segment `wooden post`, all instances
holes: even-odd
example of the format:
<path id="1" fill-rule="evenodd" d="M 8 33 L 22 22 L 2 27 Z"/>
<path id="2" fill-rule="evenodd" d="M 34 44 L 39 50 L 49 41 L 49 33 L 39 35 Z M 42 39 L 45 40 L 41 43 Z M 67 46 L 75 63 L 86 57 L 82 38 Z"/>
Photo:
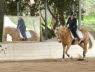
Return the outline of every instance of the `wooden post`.
<path id="1" fill-rule="evenodd" d="M 47 40 L 48 36 L 47 24 L 47 0 L 45 0 L 45 40 Z"/>
<path id="2" fill-rule="evenodd" d="M 21 15 L 20 14 L 19 6 L 19 2 L 17 2 L 17 16 Z"/>
<path id="3" fill-rule="evenodd" d="M 4 19 L 4 0 L 0 0 L 0 42 L 4 41 L 3 40 L 3 31 Z"/>
<path id="4" fill-rule="evenodd" d="M 39 0 L 40 8 L 39 9 L 40 21 L 40 42 L 44 41 L 43 40 L 43 36 L 41 23 L 41 4 Z"/>
<path id="5" fill-rule="evenodd" d="M 74 12 L 74 0 L 72 0 L 72 12 Z"/>
<path id="6" fill-rule="evenodd" d="M 78 26 L 80 30 L 81 27 L 81 0 L 79 0 L 79 15 Z"/>

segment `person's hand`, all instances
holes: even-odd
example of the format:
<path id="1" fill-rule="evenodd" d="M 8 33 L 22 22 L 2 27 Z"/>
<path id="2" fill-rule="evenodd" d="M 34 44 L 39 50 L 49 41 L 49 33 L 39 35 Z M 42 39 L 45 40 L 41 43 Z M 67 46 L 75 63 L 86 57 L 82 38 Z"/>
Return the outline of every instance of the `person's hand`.
<path id="1" fill-rule="evenodd" d="M 18 29 L 16 29 L 15 32 L 18 32 Z"/>
<path id="2" fill-rule="evenodd" d="M 67 23 L 65 26 L 66 27 L 68 27 Z"/>

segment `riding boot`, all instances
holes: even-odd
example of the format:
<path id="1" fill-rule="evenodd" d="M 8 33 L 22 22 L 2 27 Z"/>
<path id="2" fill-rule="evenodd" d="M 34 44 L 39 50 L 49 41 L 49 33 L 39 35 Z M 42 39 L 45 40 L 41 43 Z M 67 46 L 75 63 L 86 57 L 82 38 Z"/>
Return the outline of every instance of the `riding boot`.
<path id="1" fill-rule="evenodd" d="M 81 40 L 77 34 L 76 33 L 77 40 L 78 38 L 78 43 L 82 42 L 81 41 Z"/>
<path id="2" fill-rule="evenodd" d="M 78 38 L 78 43 L 79 43 L 83 40 L 78 37 L 77 37 L 77 39 Z"/>

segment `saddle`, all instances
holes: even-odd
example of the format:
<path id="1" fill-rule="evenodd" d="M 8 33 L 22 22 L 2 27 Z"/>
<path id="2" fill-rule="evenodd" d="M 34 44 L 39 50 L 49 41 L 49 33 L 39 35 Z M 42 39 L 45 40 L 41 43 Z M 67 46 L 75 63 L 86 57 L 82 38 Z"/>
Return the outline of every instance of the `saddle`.
<path id="1" fill-rule="evenodd" d="M 25 34 L 26 32 L 26 37 L 29 38 L 33 37 L 32 36 L 31 34 L 27 29 L 26 31 Z M 23 38 L 22 34 L 19 32 L 21 38 Z"/>
<path id="2" fill-rule="evenodd" d="M 79 30 L 77 30 L 76 33 L 81 40 L 83 37 L 83 33 Z M 70 31 L 72 38 L 75 39 L 71 31 Z"/>
<path id="3" fill-rule="evenodd" d="M 80 43 L 83 38 L 83 33 L 80 30 L 77 30 L 76 33 L 78 37 L 77 39 L 76 38 L 75 39 L 71 31 L 70 32 L 73 39 L 72 44 L 75 44 L 77 40 L 77 43 Z M 79 38 L 79 39 L 78 38 Z M 78 40 L 79 40 L 79 41 Z"/>

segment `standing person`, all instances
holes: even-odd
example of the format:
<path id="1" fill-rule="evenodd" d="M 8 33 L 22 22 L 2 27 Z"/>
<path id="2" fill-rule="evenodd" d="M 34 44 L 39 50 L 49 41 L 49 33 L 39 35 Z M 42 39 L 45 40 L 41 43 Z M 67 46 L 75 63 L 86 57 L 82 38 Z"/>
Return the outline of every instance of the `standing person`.
<path id="1" fill-rule="evenodd" d="M 26 28 L 24 20 L 20 17 L 19 16 L 18 22 L 17 29 L 19 29 L 21 33 L 22 37 L 23 36 L 22 40 L 27 40 L 26 34 L 25 31 L 26 33 Z"/>
<path id="2" fill-rule="evenodd" d="M 69 23 L 69 28 L 71 31 L 73 35 L 75 40 L 76 40 L 77 38 L 80 43 L 80 39 L 76 33 L 77 29 L 77 20 L 74 16 L 74 13 L 72 11 L 70 16 L 71 17 L 69 17 L 67 22 L 66 25 L 66 27 Z"/>

